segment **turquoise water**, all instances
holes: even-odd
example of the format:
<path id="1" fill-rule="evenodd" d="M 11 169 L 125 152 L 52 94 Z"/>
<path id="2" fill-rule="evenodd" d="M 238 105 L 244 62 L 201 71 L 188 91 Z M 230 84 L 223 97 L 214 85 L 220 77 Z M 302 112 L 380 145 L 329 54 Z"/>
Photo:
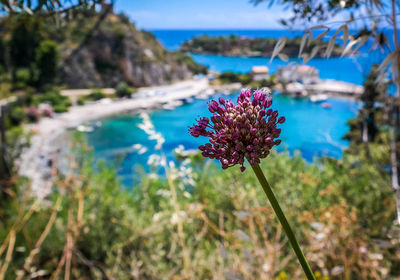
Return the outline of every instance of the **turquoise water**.
<path id="1" fill-rule="evenodd" d="M 328 59 L 322 58 L 314 58 L 306 64 L 316 67 L 319 70 L 321 79 L 333 79 L 340 80 L 361 85 L 364 81 L 369 72 L 372 65 L 378 61 L 380 61 L 380 54 L 374 55 L 363 55 L 356 58 L 332 58 Z M 214 55 L 206 55 L 192 54 L 193 59 L 198 63 L 208 66 L 212 70 L 220 72 L 232 71 L 238 73 L 248 73 L 254 65 L 267 65 L 271 73 L 277 72 L 278 68 L 289 64 L 277 58 L 270 63 L 269 62 L 270 58 L 260 57 L 230 57 Z M 292 61 L 297 62 L 301 64 L 301 60 L 297 59 L 290 59 L 289 62 Z"/>
<path id="2" fill-rule="evenodd" d="M 340 158 L 343 150 L 349 144 L 341 138 L 347 133 L 348 129 L 346 122 L 355 116 L 359 107 L 358 103 L 350 100 L 338 99 L 329 99 L 328 103 L 333 107 L 327 110 L 319 104 L 312 103 L 307 99 L 296 99 L 284 96 L 275 95 L 273 107 L 279 110 L 281 114 L 286 116 L 287 121 L 282 127 L 282 145 L 279 149 L 287 149 L 291 152 L 298 150 L 306 160 L 311 161 L 316 157 L 325 156 Z M 136 126 L 142 121 L 138 115 L 125 115 L 103 120 L 103 125 L 88 135 L 89 144 L 93 146 L 96 158 L 101 158 L 116 164 L 118 173 L 128 187 L 134 181 L 133 170 L 138 165 L 145 166 L 150 155 L 156 152 L 154 149 L 155 141 L 149 140 L 147 135 Z M 173 150 L 181 144 L 187 149 L 196 149 L 198 145 L 204 143 L 205 139 L 194 138 L 188 134 L 187 130 L 198 116 L 208 115 L 206 100 L 195 100 L 194 102 L 177 108 L 173 111 L 157 110 L 149 113 L 157 131 L 163 134 L 166 141 L 163 146 L 163 151 L 170 160 L 174 159 Z M 358 84 L 362 84 L 373 63 L 382 61 L 383 53 L 363 51 L 357 58 L 347 58 L 314 59 L 307 63 L 319 69 L 321 78 L 341 80 Z M 263 30 L 152 30 L 155 35 L 167 49 L 176 50 L 182 42 L 198 35 L 205 34 L 212 36 L 226 36 L 232 34 L 250 37 L 266 37 L 279 38 L 283 36 L 292 37 L 301 35 L 301 31 Z M 279 67 L 288 64 L 276 58 L 269 65 L 269 58 L 228 57 L 213 55 L 203 55 L 191 54 L 195 61 L 208 66 L 212 70 L 218 71 L 249 72 L 254 65 L 268 65 L 270 72 L 275 72 Z M 142 144 L 148 150 L 142 154 L 132 147 L 136 144 Z M 231 98 L 235 100 L 236 96 L 232 94 Z M 296 58 L 290 60 L 299 62 Z"/>
<path id="3" fill-rule="evenodd" d="M 245 36 L 251 38 L 261 38 L 265 37 L 278 39 L 284 36 L 291 38 L 302 36 L 304 33 L 298 30 L 297 31 L 285 30 L 148 30 L 155 35 L 158 40 L 162 43 L 164 47 L 170 50 L 177 50 L 183 42 L 191 39 L 196 36 L 207 35 L 211 37 L 222 36 L 228 36 L 234 34 L 238 36 Z"/>
<path id="4" fill-rule="evenodd" d="M 385 54 L 379 51 L 369 52 L 370 45 L 367 44 L 359 50 L 363 53 L 356 57 L 332 58 L 328 59 L 320 58 L 311 59 L 307 64 L 318 68 L 320 72 L 320 77 L 326 79 L 334 79 L 341 80 L 361 85 L 370 71 L 371 67 L 374 63 L 380 63 L 383 59 Z M 305 33 L 301 31 L 279 30 L 150 30 L 165 47 L 170 50 L 177 50 L 182 43 L 196 36 L 207 34 L 209 36 L 228 36 L 232 34 L 239 36 L 245 36 L 251 38 L 280 38 L 284 36 L 291 38 L 301 36 Z M 204 55 L 192 54 L 193 59 L 198 63 L 208 66 L 212 70 L 220 72 L 230 71 L 234 72 L 249 73 L 253 65 L 267 65 L 272 73 L 277 71 L 278 67 L 288 64 L 278 58 L 269 63 L 269 58 L 256 57 L 252 58 L 244 57 L 227 57 L 215 55 Z M 388 38 L 392 38 L 391 31 L 387 31 Z M 301 63 L 300 59 L 291 59 L 289 60 Z M 336 32 L 333 29 L 327 36 Z M 337 40 L 337 43 L 342 44 L 341 40 Z M 315 36 L 320 31 L 314 31 Z"/>
<path id="5" fill-rule="evenodd" d="M 282 145 L 279 149 L 286 149 L 290 151 L 299 150 L 306 160 L 312 161 L 314 157 L 327 156 L 338 158 L 342 157 L 342 150 L 348 145 L 347 141 L 340 139 L 348 132 L 347 120 L 355 116 L 359 105 L 353 101 L 341 99 L 331 99 L 327 101 L 333 108 L 325 109 L 319 104 L 313 103 L 306 99 L 297 99 L 285 96 L 275 95 L 273 107 L 288 119 L 282 126 Z M 138 115 L 125 115 L 104 120 L 102 126 L 88 135 L 89 144 L 93 146 L 96 158 L 102 158 L 117 164 L 117 171 L 126 185 L 132 185 L 135 165 L 146 165 L 149 156 L 157 151 L 154 150 L 155 140 L 149 140 L 147 135 L 136 126 L 142 121 Z M 195 100 L 195 102 L 178 107 L 174 111 L 157 110 L 149 113 L 156 130 L 164 135 L 166 141 L 163 146 L 163 151 L 170 160 L 174 160 L 173 150 L 182 144 L 186 149 L 195 149 L 207 139 L 194 138 L 186 131 L 198 116 L 209 116 L 210 114 L 207 109 L 207 100 Z M 141 144 L 149 150 L 142 154 L 131 147 L 136 144 Z M 236 101 L 237 94 L 226 97 Z"/>

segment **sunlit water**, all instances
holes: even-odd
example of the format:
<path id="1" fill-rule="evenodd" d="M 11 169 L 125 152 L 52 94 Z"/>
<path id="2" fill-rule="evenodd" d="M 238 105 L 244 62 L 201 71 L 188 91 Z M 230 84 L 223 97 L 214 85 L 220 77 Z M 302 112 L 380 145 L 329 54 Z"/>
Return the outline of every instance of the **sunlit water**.
<path id="1" fill-rule="evenodd" d="M 291 152 L 298 150 L 304 159 L 311 161 L 316 157 L 327 156 L 340 158 L 344 149 L 349 143 L 341 138 L 348 132 L 347 121 L 355 116 L 359 107 L 358 103 L 350 100 L 340 99 L 331 99 L 327 101 L 333 108 L 325 109 L 320 104 L 312 103 L 307 98 L 299 99 L 279 95 L 274 97 L 273 107 L 279 110 L 281 114 L 285 115 L 287 120 L 282 126 L 282 145 L 279 149 L 287 149 Z M 94 153 L 97 159 L 104 159 L 108 162 L 116 164 L 118 173 L 126 185 L 132 185 L 135 166 L 146 166 L 150 154 L 158 153 L 154 149 L 155 141 L 149 140 L 147 135 L 136 126 L 142 121 L 138 115 L 124 115 L 104 120 L 103 125 L 88 135 L 89 144 L 94 147 Z M 196 149 L 206 139 L 194 138 L 187 133 L 188 128 L 198 116 L 209 115 L 206 104 L 207 100 L 195 100 L 194 102 L 177 108 L 173 111 L 157 110 L 149 113 L 157 131 L 163 134 L 166 140 L 163 146 L 163 151 L 170 161 L 174 159 L 173 150 L 181 144 L 186 149 Z M 362 85 L 373 63 L 382 61 L 383 53 L 363 51 L 358 57 L 332 58 L 328 59 L 316 58 L 307 63 L 319 69 L 321 78 L 342 80 Z M 152 30 L 157 39 L 169 50 L 176 50 L 182 42 L 198 35 L 207 34 L 211 36 L 227 36 L 234 33 L 239 36 L 279 38 L 283 36 L 294 37 L 303 34 L 298 31 L 264 30 Z M 195 61 L 201 64 L 207 65 L 209 69 L 221 72 L 228 71 L 245 73 L 250 71 L 253 65 L 267 65 L 272 73 L 288 63 L 276 58 L 269 64 L 269 58 L 259 57 L 227 57 L 215 55 L 203 55 L 191 54 Z M 147 149 L 135 149 L 135 144 L 140 144 Z M 229 98 L 236 99 L 237 95 L 233 95 Z M 292 57 L 291 61 L 300 61 Z"/>
<path id="2" fill-rule="evenodd" d="M 341 158 L 343 149 L 349 144 L 341 138 L 348 132 L 346 121 L 355 116 L 359 105 L 353 101 L 342 99 L 330 99 L 326 101 L 333 107 L 329 109 L 322 108 L 321 104 L 313 103 L 306 98 L 298 99 L 277 95 L 274 98 L 273 108 L 278 109 L 280 113 L 286 117 L 286 122 L 281 126 L 282 130 L 281 138 L 283 143 L 280 149 L 287 149 L 292 152 L 297 149 L 307 161 L 312 161 L 314 157 L 327 156 Z M 103 120 L 103 125 L 88 135 L 89 144 L 93 146 L 95 157 L 104 159 L 117 165 L 117 171 L 126 185 L 132 185 L 134 167 L 138 165 L 146 166 L 150 154 L 157 153 L 154 149 L 156 142 L 148 139 L 147 135 L 136 126 L 142 122 L 138 114 L 133 115 L 125 115 Z M 149 113 L 156 130 L 164 135 L 166 141 L 163 146 L 163 151 L 170 161 L 174 159 L 173 150 L 182 144 L 185 149 L 195 149 L 207 140 L 203 138 L 195 138 L 189 135 L 188 128 L 198 116 L 210 116 L 207 107 L 206 100 L 195 100 L 194 102 L 178 107 L 173 111 L 157 110 Z M 140 144 L 147 148 L 147 151 L 141 154 L 138 150 L 133 148 L 135 144 Z M 237 94 L 227 97 L 236 101 Z"/>
<path id="3" fill-rule="evenodd" d="M 370 44 L 367 44 L 360 49 L 361 53 L 355 57 L 331 58 L 314 58 L 306 64 L 316 67 L 320 72 L 320 77 L 324 79 L 334 79 L 359 84 L 361 85 L 370 71 L 371 67 L 374 63 L 380 63 L 386 54 L 376 51 L 370 52 Z M 304 34 L 302 31 L 290 30 L 151 30 L 158 40 L 169 50 L 177 50 L 183 42 L 189 40 L 195 36 L 206 35 L 213 37 L 218 36 L 228 36 L 232 34 L 253 38 L 273 38 L 278 39 L 284 36 L 291 38 L 302 36 Z M 270 62 L 270 59 L 265 57 L 230 57 L 214 55 L 204 55 L 192 54 L 193 59 L 198 63 L 209 66 L 209 69 L 220 72 L 230 71 L 234 72 L 249 73 L 253 65 L 267 65 L 272 73 L 276 72 L 279 67 L 289 64 L 277 58 Z M 295 61 L 301 64 L 302 60 L 295 58 L 291 58 L 289 62 Z M 336 31 L 332 30 L 327 34 L 327 38 Z M 391 38 L 390 31 L 386 31 L 389 39 Z M 343 44 L 342 40 L 338 39 L 337 44 Z M 314 36 L 321 31 L 315 31 Z"/>

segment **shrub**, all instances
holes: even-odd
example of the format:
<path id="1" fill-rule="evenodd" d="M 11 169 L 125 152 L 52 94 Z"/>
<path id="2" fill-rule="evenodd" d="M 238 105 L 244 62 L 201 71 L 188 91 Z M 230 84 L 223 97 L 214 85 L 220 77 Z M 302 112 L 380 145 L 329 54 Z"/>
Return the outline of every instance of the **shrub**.
<path id="1" fill-rule="evenodd" d="M 23 68 L 22 69 L 18 69 L 15 74 L 15 79 L 13 85 L 14 89 L 25 89 L 29 83 L 31 78 L 30 75 L 29 69 Z"/>
<path id="2" fill-rule="evenodd" d="M 132 91 L 128 85 L 124 82 L 120 82 L 115 89 L 115 93 L 117 97 L 121 98 L 124 97 L 130 97 L 132 93 Z"/>
<path id="3" fill-rule="evenodd" d="M 229 169 L 223 172 L 211 164 L 204 164 L 204 159 L 197 161 L 195 156 L 189 158 L 192 162 L 179 164 L 169 170 L 172 179 L 137 172 L 142 176 L 141 183 L 133 188 L 121 188 L 115 169 L 110 169 L 104 164 L 94 165 L 92 157 L 84 152 L 86 148 L 75 150 L 79 171 L 71 172 L 78 175 L 56 183 L 49 209 L 44 206 L 33 214 L 22 231 L 18 233 L 15 246 L 29 248 L 30 240 L 38 240 L 49 221 L 53 208 L 58 210 L 56 220 L 33 263 L 37 271 L 44 268 L 52 274 L 63 255 L 68 234 L 74 241 L 73 252 L 80 256 L 74 259 L 71 269 L 76 279 L 97 279 L 98 272 L 116 279 L 130 279 L 133 270 L 139 278 L 163 279 L 168 272 L 174 275 L 186 275 L 185 279 L 302 279 L 302 273 L 284 235 L 254 176 L 249 172 L 242 173 L 237 169 Z M 387 273 L 392 273 L 394 278 L 399 276 L 397 256 L 400 252 L 397 245 L 389 248 L 376 246 L 377 240 L 387 240 L 387 243 L 399 242 L 398 234 L 390 238 L 388 233 L 395 216 L 395 205 L 387 179 L 370 163 L 361 156 L 355 158 L 345 155 L 343 160 L 322 161 L 319 166 L 305 163 L 300 157 L 271 153 L 271 159 L 263 162 L 262 167 L 268 174 L 277 196 L 284 199 L 283 206 L 296 227 L 299 237 L 314 270 L 325 274 L 317 279 L 365 279 L 393 279 Z M 7 279 L 14 279 L 15 271 L 21 268 L 27 254 L 13 254 Z M 11 221 L 18 218 L 17 200 L 3 208 Z M 12 222 L 0 228 L 0 239 L 4 240 Z M 183 223 L 182 232 L 178 230 L 178 218 Z M 354 161 L 360 161 L 365 164 L 354 168 Z M 55 207 L 60 196 L 62 200 L 59 208 Z M 87 267 L 88 260 L 97 265 Z M 189 255 L 188 262 L 184 261 L 185 254 Z M 174 191 L 178 202 L 172 199 Z"/>
<path id="4" fill-rule="evenodd" d="M 31 107 L 26 108 L 25 112 L 27 117 L 30 122 L 37 122 L 40 118 L 40 113 L 38 108 L 36 107 L 31 106 Z"/>
<path id="5" fill-rule="evenodd" d="M 51 40 L 45 40 L 41 42 L 36 51 L 36 66 L 39 72 L 39 84 L 42 85 L 48 84 L 53 82 L 56 76 L 57 71 L 58 56 L 57 43 Z"/>
<path id="6" fill-rule="evenodd" d="M 101 89 L 94 89 L 87 97 L 88 100 L 96 101 L 101 99 L 106 98 L 106 96 Z"/>
<path id="7" fill-rule="evenodd" d="M 37 106 L 42 103 L 46 103 L 50 104 L 53 108 L 55 112 L 65 112 L 72 104 L 72 103 L 68 97 L 60 94 L 58 90 L 53 89 L 41 94 L 36 94 L 32 96 L 32 104 L 36 106 Z M 55 109 L 57 106 L 57 110 Z"/>
<path id="8" fill-rule="evenodd" d="M 77 105 L 82 106 L 85 104 L 85 99 L 81 97 L 79 99 L 78 97 L 77 104 Z"/>
<path id="9" fill-rule="evenodd" d="M 23 120 L 24 120 L 25 116 L 25 111 L 20 107 L 19 107 L 16 106 L 11 109 L 9 117 L 10 120 L 12 125 L 16 126 L 20 125 Z"/>
<path id="10" fill-rule="evenodd" d="M 54 106 L 53 107 L 54 112 L 59 113 L 63 113 L 68 111 L 68 107 L 64 104 L 58 104 Z"/>

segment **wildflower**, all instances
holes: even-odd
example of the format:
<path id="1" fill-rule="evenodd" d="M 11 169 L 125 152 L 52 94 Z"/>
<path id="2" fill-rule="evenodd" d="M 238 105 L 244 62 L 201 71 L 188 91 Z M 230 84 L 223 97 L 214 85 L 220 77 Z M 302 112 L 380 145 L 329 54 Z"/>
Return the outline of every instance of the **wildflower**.
<path id="1" fill-rule="evenodd" d="M 190 134 L 195 137 L 204 136 L 210 138 L 209 143 L 199 146 L 203 156 L 220 161 L 223 169 L 239 164 L 241 167 L 241 171 L 245 171 L 244 162 L 246 158 L 251 165 L 260 163 L 260 159 L 268 156 L 272 148 L 280 144 L 281 140 L 277 139 L 280 135 L 281 129 L 277 128 L 277 124 L 281 124 L 285 122 L 285 117 L 278 117 L 278 112 L 268 108 L 272 105 L 272 98 L 262 91 L 256 90 L 252 94 L 250 90 L 243 90 L 240 94 L 237 100 L 237 105 L 221 97 L 217 101 L 213 100 L 208 104 L 209 111 L 213 114 L 210 119 L 206 117 L 199 118 L 196 124 L 189 128 Z"/>
<path id="2" fill-rule="evenodd" d="M 210 118 L 204 117 L 199 119 L 196 124 L 189 128 L 190 134 L 195 137 L 204 136 L 210 138 L 209 143 L 199 146 L 203 156 L 219 160 L 223 169 L 239 164 L 242 172 L 245 170 L 244 163 L 244 159 L 248 160 L 268 199 L 277 216 L 302 267 L 307 279 L 312 280 L 316 279 L 288 222 L 272 190 L 259 165 L 260 159 L 268 156 L 272 147 L 280 144 L 281 140 L 276 138 L 280 137 L 281 129 L 277 128 L 277 124 L 281 124 L 285 122 L 285 117 L 278 117 L 278 112 L 268 108 L 272 105 L 272 98 L 261 91 L 257 90 L 252 93 L 250 90 L 245 90 L 240 93 L 235 106 L 232 102 L 221 97 L 218 101 L 212 100 L 208 105 L 209 111 L 213 114 Z M 243 234 L 239 234 L 239 238 L 246 238 Z"/>

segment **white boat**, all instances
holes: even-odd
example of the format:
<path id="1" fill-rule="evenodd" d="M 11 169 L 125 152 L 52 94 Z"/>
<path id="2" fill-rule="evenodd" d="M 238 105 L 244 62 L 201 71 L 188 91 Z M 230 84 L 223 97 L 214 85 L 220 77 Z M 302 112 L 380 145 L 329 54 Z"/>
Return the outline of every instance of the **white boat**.
<path id="1" fill-rule="evenodd" d="M 172 100 L 174 101 L 170 101 L 163 105 L 162 108 L 165 110 L 174 110 L 177 106 L 181 106 L 183 103 L 182 101 L 178 100 Z"/>
<path id="2" fill-rule="evenodd" d="M 76 131 L 83 132 L 89 133 L 94 131 L 94 127 L 90 126 L 83 125 L 79 125 L 76 129 L 78 130 Z"/>
<path id="3" fill-rule="evenodd" d="M 328 99 L 328 95 L 324 94 L 315 94 L 317 95 L 312 95 L 310 98 L 311 102 L 317 103 L 320 102 L 326 101 Z"/>

